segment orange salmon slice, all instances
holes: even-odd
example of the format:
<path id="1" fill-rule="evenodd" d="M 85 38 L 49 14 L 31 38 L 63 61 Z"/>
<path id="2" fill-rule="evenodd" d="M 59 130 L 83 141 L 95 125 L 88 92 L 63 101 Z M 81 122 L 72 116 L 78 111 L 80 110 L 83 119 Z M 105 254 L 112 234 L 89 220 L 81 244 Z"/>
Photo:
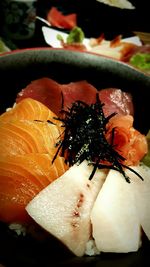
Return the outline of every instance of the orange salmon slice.
<path id="1" fill-rule="evenodd" d="M 59 137 L 61 133 L 59 129 L 56 125 L 46 122 L 33 121 L 25 120 L 15 120 L 17 121 L 9 122 L 4 122 L 0 121 L 0 153 L 1 155 L 10 154 L 14 154 L 14 155 L 18 154 L 41 153 L 48 153 L 54 155 L 56 151 L 56 146 L 55 146 L 59 139 Z"/>
<path id="2" fill-rule="evenodd" d="M 38 120 L 45 121 L 49 120 L 56 124 L 58 124 L 58 122 L 55 118 L 57 117 L 50 109 L 40 102 L 31 98 L 26 98 L 21 101 L 13 106 L 13 107 L 9 109 L 0 116 L 0 121 L 5 121 L 5 122 L 17 120 Z"/>
<path id="3" fill-rule="evenodd" d="M 25 207 L 32 198 L 39 192 L 53 181 L 63 174 L 68 168 L 64 162 L 64 158 L 58 156 L 52 165 L 52 156 L 48 154 L 44 154 L 32 153 L 34 154 L 19 155 L 15 155 L 0 156 L 0 220 L 7 222 L 25 222 L 29 220 L 29 217 L 25 211 Z"/>

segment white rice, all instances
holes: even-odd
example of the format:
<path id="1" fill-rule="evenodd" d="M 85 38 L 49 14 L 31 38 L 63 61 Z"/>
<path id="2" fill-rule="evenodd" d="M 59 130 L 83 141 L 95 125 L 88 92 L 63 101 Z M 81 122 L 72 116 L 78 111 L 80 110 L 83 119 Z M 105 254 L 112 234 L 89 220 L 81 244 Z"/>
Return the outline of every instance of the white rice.
<path id="1" fill-rule="evenodd" d="M 95 243 L 94 239 L 89 239 L 89 240 L 86 245 L 85 255 L 92 256 L 99 255 L 100 254 L 100 250 L 99 252 L 98 250 Z"/>

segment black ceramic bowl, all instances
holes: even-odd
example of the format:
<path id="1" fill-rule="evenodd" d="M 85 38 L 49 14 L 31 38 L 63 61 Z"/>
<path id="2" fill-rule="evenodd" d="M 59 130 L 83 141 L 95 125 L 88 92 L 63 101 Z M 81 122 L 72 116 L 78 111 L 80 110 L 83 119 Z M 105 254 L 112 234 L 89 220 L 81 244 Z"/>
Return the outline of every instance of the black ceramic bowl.
<path id="1" fill-rule="evenodd" d="M 0 77 L 1 85 L 0 112 L 4 112 L 7 107 L 13 106 L 17 93 L 23 88 L 32 80 L 43 77 L 49 77 L 61 83 L 67 83 L 73 81 L 86 80 L 98 88 L 115 87 L 131 93 L 135 107 L 135 127 L 145 134 L 150 128 L 149 112 L 150 94 L 150 77 L 145 75 L 141 72 L 127 65 L 111 59 L 86 53 L 65 50 L 41 49 L 30 49 L 17 51 L 0 56 Z M 0 264 L 4 264 L 4 266 L 24 266 L 28 267 L 37 266 L 47 267 L 52 266 L 91 266 L 100 267 L 113 266 L 117 267 L 138 266 L 150 266 L 147 261 L 150 251 L 150 246 L 149 241 L 145 238 L 143 245 L 138 252 L 125 254 L 113 254 L 103 253 L 99 256 L 95 257 L 87 257 L 77 258 L 60 246 L 58 241 L 51 238 L 45 241 L 38 241 L 30 236 L 18 238 L 15 234 L 8 230 L 7 226 L 1 223 L 0 226 Z"/>

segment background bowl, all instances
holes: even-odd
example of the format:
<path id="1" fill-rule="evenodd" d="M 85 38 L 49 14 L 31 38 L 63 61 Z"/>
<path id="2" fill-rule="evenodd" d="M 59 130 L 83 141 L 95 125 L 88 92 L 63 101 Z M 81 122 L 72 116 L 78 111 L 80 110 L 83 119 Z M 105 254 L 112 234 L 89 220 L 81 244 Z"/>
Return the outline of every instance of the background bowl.
<path id="1" fill-rule="evenodd" d="M 99 89 L 110 87 L 114 87 L 119 88 L 132 94 L 135 107 L 135 127 L 145 134 L 150 128 L 150 121 L 147 117 L 149 113 L 150 93 L 150 77 L 145 75 L 141 72 L 123 63 L 107 58 L 87 53 L 58 49 L 27 49 L 1 55 L 0 60 L 1 97 L 0 98 L 0 112 L 4 112 L 7 107 L 11 107 L 15 101 L 16 96 L 18 92 L 34 79 L 45 77 L 51 78 L 61 83 L 66 83 L 81 80 L 86 80 L 95 86 Z M 90 257 L 76 258 L 67 251 L 65 254 L 58 242 L 52 238 L 52 242 L 40 241 L 39 243 L 31 238 L 20 237 L 19 239 L 7 229 L 6 225 L 0 224 L 0 263 L 6 264 L 6 266 L 55 266 L 99 266 L 103 267 L 110 266 L 120 267 L 129 266 L 145 266 L 147 257 L 150 252 L 150 244 L 146 239 L 141 249 L 137 253 L 119 254 L 110 254 L 106 253 L 102 254 L 98 257 Z"/>

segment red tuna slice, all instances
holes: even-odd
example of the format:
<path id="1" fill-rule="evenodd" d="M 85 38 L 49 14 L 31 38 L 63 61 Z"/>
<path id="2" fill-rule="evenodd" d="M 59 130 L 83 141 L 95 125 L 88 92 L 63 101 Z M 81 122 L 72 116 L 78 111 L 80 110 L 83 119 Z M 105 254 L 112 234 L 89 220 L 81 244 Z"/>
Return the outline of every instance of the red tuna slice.
<path id="1" fill-rule="evenodd" d="M 16 101 L 18 103 L 23 99 L 29 97 L 39 101 L 45 105 L 58 116 L 60 115 L 60 110 L 62 109 L 62 102 L 64 103 L 63 107 L 66 111 L 70 106 L 71 108 L 72 103 L 78 100 L 82 101 L 88 104 L 95 103 L 97 90 L 93 85 L 84 80 L 75 82 L 72 82 L 68 84 L 60 84 L 53 80 L 49 78 L 41 78 L 33 81 L 18 93 Z M 103 89 L 99 92 L 100 101 L 105 104 L 103 109 L 105 116 L 107 116 L 114 112 L 116 112 L 121 115 L 129 114 L 133 115 L 133 106 L 132 99 L 130 94 L 122 91 L 122 90 L 114 88 L 109 88 Z M 61 98 L 63 94 L 63 99 Z"/>
<path id="2" fill-rule="evenodd" d="M 72 103 L 79 100 L 84 102 L 88 104 L 90 104 L 95 103 L 96 99 L 96 97 L 97 89 L 92 85 L 86 81 L 82 80 L 84 81 L 70 82 L 72 83 L 62 85 L 62 90 L 64 101 L 64 108 L 65 110 L 71 107 Z"/>
<path id="3" fill-rule="evenodd" d="M 124 92 L 120 89 L 112 88 L 108 88 L 106 89 L 102 89 L 99 93 L 99 97 L 101 101 L 101 102 L 105 104 L 103 108 L 103 110 L 106 117 L 114 112 L 121 115 L 125 115 L 129 114 L 132 115 L 134 114 L 134 110 L 133 105 L 132 98 L 130 94 L 126 92 Z"/>
<path id="4" fill-rule="evenodd" d="M 47 19 L 50 23 L 51 25 L 55 27 L 68 29 L 70 30 L 76 26 L 77 24 L 77 15 L 74 13 L 66 15 L 62 15 L 64 14 L 60 12 L 56 7 L 52 7 L 49 11 L 47 15 Z"/>
<path id="5" fill-rule="evenodd" d="M 20 102 L 23 99 L 29 97 L 38 101 L 44 104 L 45 105 L 53 111 L 56 115 L 58 115 L 61 109 L 62 98 L 61 89 L 61 85 L 55 81 L 51 79 L 47 78 L 41 78 L 33 81 L 18 93 L 16 100 L 16 103 Z"/>

